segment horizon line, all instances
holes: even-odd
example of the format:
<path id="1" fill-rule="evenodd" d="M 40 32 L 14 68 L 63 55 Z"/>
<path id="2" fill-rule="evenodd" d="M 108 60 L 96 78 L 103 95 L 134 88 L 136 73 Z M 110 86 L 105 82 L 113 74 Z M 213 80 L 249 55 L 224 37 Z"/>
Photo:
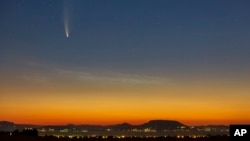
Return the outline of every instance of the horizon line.
<path id="1" fill-rule="evenodd" d="M 139 124 L 134 124 L 127 122 L 120 122 L 116 123 L 104 124 L 96 123 L 98 124 L 88 123 L 65 123 L 47 124 L 48 123 L 43 124 L 31 123 L 21 122 L 23 123 L 17 122 L 6 120 L 0 120 L 0 122 L 9 122 L 15 124 L 23 125 L 27 125 L 44 126 L 61 126 L 74 125 L 78 126 L 76 125 L 85 125 L 102 126 L 107 126 L 123 124 L 128 124 L 133 126 L 140 125 L 147 123 L 151 121 L 172 121 L 179 122 L 179 123 L 184 125 L 187 126 L 214 126 L 212 125 L 219 126 L 229 126 L 235 123 L 227 124 L 200 124 L 194 125 L 186 124 L 182 122 L 177 120 L 161 119 L 152 119 L 154 120 L 149 120 Z"/>

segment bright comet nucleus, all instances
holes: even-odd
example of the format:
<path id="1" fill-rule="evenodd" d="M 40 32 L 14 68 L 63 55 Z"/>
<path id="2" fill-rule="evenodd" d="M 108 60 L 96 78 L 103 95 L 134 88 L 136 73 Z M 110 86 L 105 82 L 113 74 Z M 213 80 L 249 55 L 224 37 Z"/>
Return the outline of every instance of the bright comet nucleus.
<path id="1" fill-rule="evenodd" d="M 65 34 L 68 39 L 69 37 L 69 31 L 66 25 L 65 28 Z"/>

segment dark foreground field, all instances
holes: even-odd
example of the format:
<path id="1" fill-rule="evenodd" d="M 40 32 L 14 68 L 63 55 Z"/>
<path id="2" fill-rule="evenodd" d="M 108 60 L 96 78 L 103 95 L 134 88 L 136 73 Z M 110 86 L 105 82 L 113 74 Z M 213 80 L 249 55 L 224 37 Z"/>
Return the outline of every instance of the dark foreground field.
<path id="1" fill-rule="evenodd" d="M 183 138 L 169 137 L 165 137 L 147 138 L 136 138 L 138 137 L 130 138 L 120 138 L 122 139 L 116 138 L 111 138 L 113 137 L 105 138 L 84 138 L 59 138 L 51 136 L 44 137 L 38 136 L 34 137 L 30 136 L 0 136 L 0 140 L 3 141 L 229 141 L 229 137 L 227 136 L 215 136 L 200 138 L 191 138 L 187 137 Z"/>

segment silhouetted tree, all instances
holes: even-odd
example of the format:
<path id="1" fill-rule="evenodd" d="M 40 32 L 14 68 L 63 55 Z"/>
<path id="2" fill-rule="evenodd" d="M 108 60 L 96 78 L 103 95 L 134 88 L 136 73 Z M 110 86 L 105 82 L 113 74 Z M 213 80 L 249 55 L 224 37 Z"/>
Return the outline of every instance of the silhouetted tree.
<path id="1" fill-rule="evenodd" d="M 37 129 L 33 128 L 35 129 L 23 129 L 23 130 L 22 134 L 26 136 L 38 136 L 38 132 Z"/>
<path id="2" fill-rule="evenodd" d="M 7 131 L 0 131 L 0 136 L 10 136 L 11 134 L 11 132 Z"/>
<path id="3" fill-rule="evenodd" d="M 19 130 L 15 129 L 17 130 L 15 130 L 12 132 L 12 136 L 19 136 L 20 134 Z"/>

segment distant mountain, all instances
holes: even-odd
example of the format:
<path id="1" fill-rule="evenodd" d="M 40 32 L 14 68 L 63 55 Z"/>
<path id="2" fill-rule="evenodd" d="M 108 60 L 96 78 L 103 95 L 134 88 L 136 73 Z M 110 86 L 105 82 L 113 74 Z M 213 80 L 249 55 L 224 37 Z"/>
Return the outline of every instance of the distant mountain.
<path id="1" fill-rule="evenodd" d="M 5 121 L 0 121 L 0 131 L 11 131 L 15 130 L 15 124 L 13 122 Z"/>
<path id="2" fill-rule="evenodd" d="M 0 122 L 0 131 L 12 131 L 16 129 L 21 130 L 24 128 L 43 128 L 47 129 L 51 128 L 56 130 L 67 129 L 74 129 L 72 128 L 79 130 L 108 130 L 106 129 L 115 130 L 120 130 L 139 129 L 146 129 L 146 128 L 158 130 L 166 130 L 164 129 L 170 130 L 177 129 L 183 127 L 189 127 L 177 121 L 171 120 L 152 120 L 148 122 L 140 125 L 133 125 L 126 123 L 111 125 L 102 126 L 100 125 L 75 125 L 71 124 L 65 125 L 54 125 L 42 126 L 38 125 L 22 124 L 14 124 L 13 122 L 1 121 Z"/>
<path id="3" fill-rule="evenodd" d="M 13 131 L 17 129 L 18 130 L 23 130 L 25 128 L 37 128 L 41 127 L 41 125 L 37 125 L 25 124 L 16 124 L 12 122 L 6 121 L 0 121 L 0 131 Z"/>
<path id="4" fill-rule="evenodd" d="M 177 129 L 183 127 L 189 127 L 177 121 L 171 120 L 152 120 L 147 123 L 142 124 L 141 127 L 144 128 L 149 128 L 159 130 L 172 129 L 170 130 L 174 129 Z"/>
<path id="5" fill-rule="evenodd" d="M 120 130 L 126 130 L 130 129 L 134 127 L 135 126 L 127 123 L 123 123 L 121 124 L 112 125 L 104 126 L 104 127 L 109 129 Z"/>
<path id="6" fill-rule="evenodd" d="M 152 120 L 148 122 L 140 125 L 132 125 L 128 123 L 117 124 L 113 125 L 108 125 L 104 126 L 98 125 L 74 125 L 52 126 L 43 126 L 43 128 L 52 128 L 56 130 L 63 129 L 70 129 L 74 128 L 72 126 L 77 129 L 92 130 L 108 130 L 106 129 L 115 130 L 121 130 L 138 129 L 146 129 L 146 128 L 158 130 L 170 130 L 177 129 L 183 127 L 189 127 L 177 121 L 171 120 Z"/>

